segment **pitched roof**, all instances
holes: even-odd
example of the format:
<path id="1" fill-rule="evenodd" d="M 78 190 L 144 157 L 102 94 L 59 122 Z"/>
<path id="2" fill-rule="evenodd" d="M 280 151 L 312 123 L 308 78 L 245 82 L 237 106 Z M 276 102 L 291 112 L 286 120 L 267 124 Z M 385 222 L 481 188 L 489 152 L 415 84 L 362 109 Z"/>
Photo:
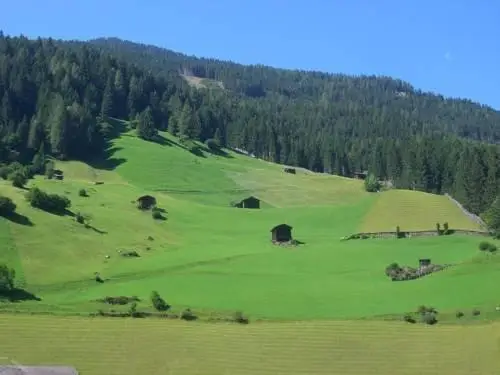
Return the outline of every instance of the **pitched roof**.
<path id="1" fill-rule="evenodd" d="M 59 366 L 0 366 L 0 374 L 3 375 L 79 375 L 75 368 L 71 367 Z"/>
<path id="2" fill-rule="evenodd" d="M 271 233 L 272 232 L 278 229 L 279 228 L 287 228 L 291 229 L 293 228 L 289 225 L 285 224 L 280 224 L 276 226 L 271 229 Z"/>

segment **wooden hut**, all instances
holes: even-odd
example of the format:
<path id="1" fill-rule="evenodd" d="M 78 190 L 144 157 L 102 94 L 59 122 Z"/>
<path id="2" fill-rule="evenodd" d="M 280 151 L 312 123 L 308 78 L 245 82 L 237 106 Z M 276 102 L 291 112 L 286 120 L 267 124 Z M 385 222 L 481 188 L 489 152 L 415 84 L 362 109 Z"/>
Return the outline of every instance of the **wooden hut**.
<path id="1" fill-rule="evenodd" d="M 357 179 L 365 180 L 368 174 L 368 172 L 367 171 L 363 171 L 361 172 L 355 172 L 353 173 L 353 177 Z"/>
<path id="2" fill-rule="evenodd" d="M 58 180 L 63 180 L 64 178 L 63 171 L 59 170 L 60 169 L 55 169 L 53 172 L 53 177 Z"/>
<path id="3" fill-rule="evenodd" d="M 419 259 L 419 266 L 422 267 L 426 267 L 430 265 L 431 263 L 431 259 L 429 259 L 425 258 L 427 259 Z"/>
<path id="4" fill-rule="evenodd" d="M 295 168 L 293 168 L 285 167 L 284 170 L 285 173 L 294 174 L 296 174 L 296 172 Z"/>
<path id="5" fill-rule="evenodd" d="M 155 206 L 156 206 L 156 201 L 155 197 L 149 195 L 145 195 L 140 197 L 137 199 L 137 204 L 138 208 L 142 210 L 146 210 L 150 209 Z"/>
<path id="6" fill-rule="evenodd" d="M 271 229 L 272 237 L 272 242 L 276 242 L 279 243 L 284 242 L 288 242 L 292 240 L 292 227 L 286 224 L 280 224 Z"/>
<path id="7" fill-rule="evenodd" d="M 250 196 L 250 197 L 244 199 L 234 204 L 234 207 L 240 208 L 255 209 L 259 209 L 260 207 L 260 200 L 254 196 Z"/>

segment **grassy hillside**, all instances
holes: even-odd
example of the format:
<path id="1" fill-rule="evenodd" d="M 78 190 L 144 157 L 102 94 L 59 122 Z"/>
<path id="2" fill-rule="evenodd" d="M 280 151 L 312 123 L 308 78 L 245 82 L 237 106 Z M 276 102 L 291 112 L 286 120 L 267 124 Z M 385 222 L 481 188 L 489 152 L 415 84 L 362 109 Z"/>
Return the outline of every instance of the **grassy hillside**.
<path id="1" fill-rule="evenodd" d="M 52 365 L 56 363 L 74 366 L 83 374 L 192 374 L 217 375 L 225 373 L 234 374 L 379 374 L 392 373 L 404 375 L 451 374 L 455 375 L 496 374 L 500 364 L 498 341 L 500 337 L 500 324 L 491 325 L 427 327 L 419 325 L 409 326 L 402 323 L 370 322 L 314 322 L 261 324 L 257 323 L 246 326 L 178 323 L 159 320 L 95 319 L 13 316 L 0 316 L 0 335 L 10 337 L 2 346 L 2 356 L 23 363 Z"/>
<path id="2" fill-rule="evenodd" d="M 11 197 L 18 206 L 16 220 L 0 218 L 1 259 L 17 269 L 21 285 L 41 299 L 0 304 L 2 312 L 42 312 L 56 314 L 52 317 L 0 316 L 0 333 L 16 338 L 8 344 L 6 355 L 22 362 L 46 362 L 58 359 L 90 374 L 121 373 L 124 369 L 175 366 L 182 373 L 199 373 L 200 359 L 207 359 L 203 373 L 252 373 L 254 366 L 247 367 L 261 352 L 267 354 L 260 373 L 371 373 L 395 369 L 402 374 L 437 373 L 446 367 L 451 375 L 495 367 L 493 340 L 499 329 L 451 326 L 446 328 L 414 327 L 397 323 L 364 323 L 345 319 L 397 319 L 421 305 L 435 306 L 448 321 L 455 320 L 454 311 L 479 308 L 483 314 L 478 319 L 496 319 L 498 267 L 500 257 L 478 253 L 480 238 L 454 235 L 435 238 L 340 241 L 341 237 L 357 231 L 393 230 L 397 224 L 403 229 L 435 229 L 435 222 L 448 222 L 451 228 L 478 228 L 445 197 L 407 191 L 393 191 L 371 194 L 365 192 L 361 181 L 297 170 L 297 175 L 284 174 L 281 166 L 229 152 L 215 156 L 205 149 L 202 156 L 193 155 L 165 133 L 162 144 L 142 141 L 129 132 L 113 142 L 107 159 L 88 164 L 80 162 L 57 162 L 65 177 L 62 182 L 38 177 L 29 184 L 72 199 L 71 215 L 57 216 L 31 207 L 24 198 L 25 191 L 0 181 L 0 194 Z M 151 312 L 150 291 L 157 290 L 177 311 L 189 307 L 202 316 L 243 311 L 253 319 L 290 321 L 303 320 L 299 323 L 253 323 L 248 327 L 170 322 L 153 319 L 145 321 L 63 318 L 59 315 L 94 313 L 111 307 L 95 301 L 106 296 L 139 296 L 138 310 Z M 415 281 L 393 283 L 384 274 L 385 267 L 392 262 L 413 266 L 424 256 L 439 264 L 452 263 L 455 267 Z M 269 230 L 280 222 L 293 226 L 293 236 L 303 244 L 294 248 L 272 246 Z M 136 209 L 135 198 L 152 193 L 168 219 L 155 221 L 150 213 Z M 230 207 L 230 202 L 252 194 L 265 202 L 261 210 L 247 210 Z M 51 337 L 45 352 L 29 349 L 25 343 L 42 338 Z M 389 345 L 402 360 L 402 366 L 389 363 L 384 355 Z M 75 221 L 73 215 L 80 212 L 90 219 L 88 229 Z M 141 257 L 132 259 L 119 256 L 119 250 L 137 250 Z M 106 280 L 102 285 L 94 281 L 95 271 Z M 357 361 L 363 351 L 371 351 L 365 362 Z M 86 189 L 88 197 L 79 196 L 79 189 Z M 324 319 L 344 319 L 326 324 Z M 72 331 L 70 339 L 60 332 Z M 287 355 L 302 349 L 302 355 Z M 300 340 L 288 340 L 292 334 Z M 128 345 L 133 340 L 141 345 Z"/>

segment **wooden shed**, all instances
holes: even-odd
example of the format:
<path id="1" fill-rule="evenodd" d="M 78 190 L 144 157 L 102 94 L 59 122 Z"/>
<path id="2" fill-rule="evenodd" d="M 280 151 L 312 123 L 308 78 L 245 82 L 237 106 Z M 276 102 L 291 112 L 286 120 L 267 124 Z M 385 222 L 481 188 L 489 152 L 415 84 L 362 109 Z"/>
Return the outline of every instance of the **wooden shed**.
<path id="1" fill-rule="evenodd" d="M 3 375 L 79 375 L 75 368 L 62 366 L 11 366 L 0 366 L 0 374 Z"/>
<path id="2" fill-rule="evenodd" d="M 148 195 L 146 195 L 139 197 L 137 200 L 137 204 L 138 208 L 142 210 L 146 210 L 150 209 L 155 206 L 156 206 L 156 198 L 152 196 Z"/>
<path id="3" fill-rule="evenodd" d="M 259 209 L 260 207 L 260 200 L 254 196 L 250 196 L 250 197 L 244 199 L 234 204 L 234 207 L 252 209 Z"/>
<path id="4" fill-rule="evenodd" d="M 419 259 L 419 266 L 422 267 L 426 267 L 430 265 L 431 263 L 431 259 L 424 258 L 426 259 Z"/>
<path id="5" fill-rule="evenodd" d="M 53 172 L 53 177 L 58 180 L 62 180 L 64 179 L 64 175 L 62 170 L 56 169 Z"/>
<path id="6" fill-rule="evenodd" d="M 292 240 L 292 227 L 286 224 L 280 224 L 271 229 L 272 237 L 272 242 L 288 242 Z"/>
<path id="7" fill-rule="evenodd" d="M 368 174 L 368 172 L 367 171 L 363 171 L 361 172 L 355 172 L 353 173 L 353 177 L 357 179 L 365 180 Z"/>
<path id="8" fill-rule="evenodd" d="M 284 170 L 285 173 L 296 174 L 296 172 L 295 168 L 293 168 L 285 167 Z"/>

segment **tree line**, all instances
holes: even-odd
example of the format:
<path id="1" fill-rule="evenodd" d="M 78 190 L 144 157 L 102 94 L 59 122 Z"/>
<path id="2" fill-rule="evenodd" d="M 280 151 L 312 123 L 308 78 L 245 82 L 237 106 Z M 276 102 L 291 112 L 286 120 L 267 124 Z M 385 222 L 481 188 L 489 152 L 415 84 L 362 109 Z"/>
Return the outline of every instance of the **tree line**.
<path id="1" fill-rule="evenodd" d="M 108 139 L 114 135 L 113 118 L 132 120 L 142 138 L 149 139 L 160 129 L 190 140 L 214 140 L 222 146 L 244 149 L 266 160 L 308 168 L 314 171 L 350 176 L 355 172 L 367 170 L 379 178 L 392 181 L 396 187 L 452 195 L 468 209 L 477 214 L 486 211 L 498 195 L 499 171 L 500 112 L 467 100 L 450 99 L 417 90 L 407 83 L 387 77 L 351 76 L 277 69 L 261 66 L 245 66 L 229 62 L 191 57 L 163 49 L 112 39 L 104 39 L 87 42 L 69 42 L 46 39 L 13 38 L 0 33 L 0 163 L 39 164 L 49 155 L 61 158 L 93 159 L 106 149 Z M 192 87 L 182 75 L 191 75 L 222 82 L 207 89 Z"/>

